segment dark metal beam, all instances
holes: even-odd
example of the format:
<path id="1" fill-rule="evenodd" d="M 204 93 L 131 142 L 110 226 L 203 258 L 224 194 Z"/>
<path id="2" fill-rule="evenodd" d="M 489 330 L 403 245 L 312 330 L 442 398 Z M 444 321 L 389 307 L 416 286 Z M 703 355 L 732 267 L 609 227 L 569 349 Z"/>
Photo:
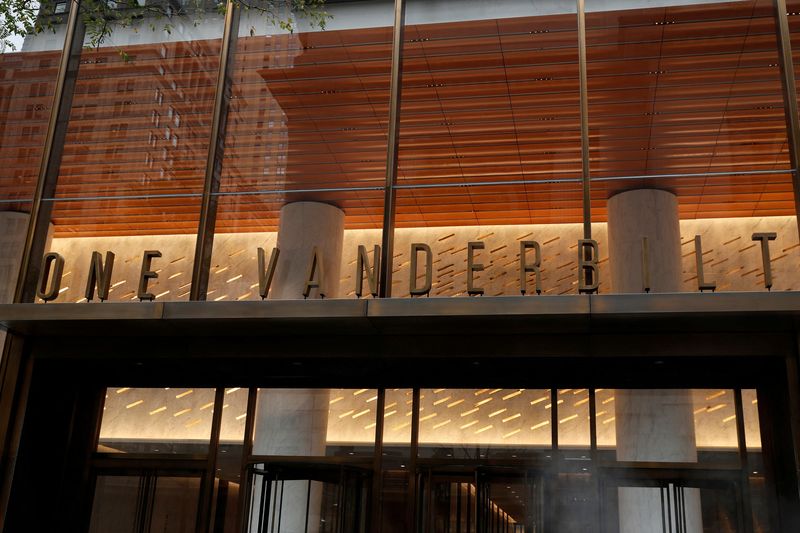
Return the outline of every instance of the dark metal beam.
<path id="1" fill-rule="evenodd" d="M 231 92 L 232 75 L 240 15 L 238 3 L 233 0 L 227 0 L 217 82 L 212 117 L 212 126 L 208 149 L 203 192 L 194 259 L 190 295 L 190 300 L 205 300 L 208 288 L 210 264 L 212 255 L 217 213 L 217 201 L 221 175 L 228 110 Z"/>
<path id="2" fill-rule="evenodd" d="M 583 214 L 583 229 L 584 239 L 591 239 L 592 232 L 591 225 L 591 192 L 590 169 L 590 155 L 588 119 L 588 92 L 586 38 L 585 17 L 585 0 L 577 0 L 577 11 L 579 66 L 581 146 L 582 162 L 582 192 Z"/>
<path id="3" fill-rule="evenodd" d="M 384 188 L 384 207 L 382 231 L 382 241 L 379 273 L 378 294 L 380 298 L 391 298 L 395 222 L 396 194 L 395 186 L 397 181 L 400 126 L 400 105 L 402 89 L 402 70 L 405 20 L 405 0 L 395 0 L 394 11 L 394 25 L 392 47 L 390 96 L 387 155 L 386 164 L 386 178 Z"/>

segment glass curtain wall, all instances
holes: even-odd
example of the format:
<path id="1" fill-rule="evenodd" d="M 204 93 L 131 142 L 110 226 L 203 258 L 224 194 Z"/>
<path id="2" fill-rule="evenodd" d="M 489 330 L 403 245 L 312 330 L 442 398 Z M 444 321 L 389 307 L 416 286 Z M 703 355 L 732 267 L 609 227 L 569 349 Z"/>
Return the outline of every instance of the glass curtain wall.
<path id="1" fill-rule="evenodd" d="M 94 302 L 101 298 L 118 301 L 159 300 L 186 300 L 189 295 L 196 235 L 211 128 L 211 119 L 218 71 L 223 19 L 213 4 L 199 12 L 179 11 L 170 17 L 171 28 L 165 28 L 166 19 L 144 19 L 126 27 L 117 26 L 99 46 L 89 46 L 88 36 L 81 56 L 58 179 L 53 196 L 42 199 L 52 204 L 53 239 L 47 251 L 59 253 L 64 259 L 63 275 L 54 302 L 83 302 L 94 251 L 99 253 L 104 271 L 109 268 L 109 252 L 115 254 L 108 295 L 94 292 Z M 139 279 L 146 278 L 146 287 Z"/>
<path id="2" fill-rule="evenodd" d="M 408 1 L 406 8 L 392 295 L 571 294 L 578 292 L 578 247 L 583 219 L 577 15 L 572 1 L 527 4 L 508 0 L 486 9 L 482 2 Z M 629 292 L 611 284 L 610 206 L 627 191 L 664 190 L 677 205 L 680 261 L 677 290 L 793 290 L 800 261 L 773 6 L 770 0 L 740 2 L 588 4 L 586 18 L 591 205 L 600 292 Z M 381 241 L 388 127 L 393 1 L 346 1 L 327 4 L 326 29 L 300 18 L 291 33 L 250 11 L 243 11 L 235 46 L 219 188 L 213 188 L 216 227 L 207 298 L 211 300 L 368 296 L 376 292 L 377 246 Z M 47 249 L 65 256 L 63 278 L 51 302 L 83 302 L 92 252 L 116 254 L 107 300 L 187 299 L 209 146 L 223 18 L 211 7 L 203 14 L 174 13 L 172 31 L 150 30 L 148 20 L 115 30 L 100 46 L 83 50 L 56 190 L 43 200 L 52 206 L 52 240 Z M 61 30 L 26 40 L 27 51 L 3 54 L 11 78 L 27 68 L 41 78 L 6 85 L 35 94 L 23 111 L 5 111 L 4 131 L 28 142 L 3 145 L 16 160 L 5 169 L 2 204 L 5 211 L 22 211 L 32 192 L 41 144 L 56 67 Z M 143 267 L 153 274 L 142 292 L 138 284 Z M 789 1 L 789 24 L 794 32 L 797 5 Z M 49 54 L 24 66 L 21 56 Z M 22 129 L 10 127 L 22 118 L 28 120 Z"/>
<path id="3" fill-rule="evenodd" d="M 491 8 L 481 2 L 407 1 L 400 120 L 393 297 L 424 294 L 432 296 L 498 295 L 578 293 L 577 241 L 583 237 L 577 16 L 575 2 L 536 3 L 509 1 L 491 3 Z M 521 287 L 519 268 L 521 244 L 528 265 L 538 263 L 540 279 L 528 273 L 525 287 Z M 468 255 L 481 268 L 468 269 Z M 429 248 L 410 248 L 416 242 Z M 432 263 L 428 276 L 425 270 L 427 262 Z"/>
<path id="4" fill-rule="evenodd" d="M 54 30 L 17 39 L 0 49 L 0 162 L 0 228 L 4 228 L 0 235 L 0 303 L 12 303 L 27 232 L 31 207 L 38 178 L 53 100 L 64 41 L 67 13 L 40 15 L 52 20 Z M 4 343 L 6 332 L 0 332 L 0 347 Z"/>
<path id="5" fill-rule="evenodd" d="M 221 181 L 216 196 L 218 210 L 207 300 L 217 301 L 315 298 L 352 298 L 363 290 L 356 287 L 359 247 L 363 245 L 367 268 L 377 276 L 375 246 L 380 245 L 387 148 L 393 12 L 393 1 L 349 1 L 326 4 L 327 19 L 324 31 L 311 21 L 300 19 L 294 33 L 268 23 L 254 11 L 243 11 L 236 46 Z M 364 274 L 363 295 L 371 295 L 369 276 Z"/>
<path id="6" fill-rule="evenodd" d="M 682 531 L 735 531 L 762 530 L 770 524 L 770 506 L 761 447 L 758 400 L 755 390 L 713 389 L 661 389 L 653 392 L 628 389 L 280 389 L 252 389 L 249 403 L 247 389 L 238 388 L 214 389 L 108 387 L 95 464 L 94 531 L 116 520 L 120 528 L 135 520 L 163 520 L 148 509 L 170 504 L 169 487 L 193 486 L 173 503 L 189 510 L 213 502 L 215 531 L 234 531 L 241 515 L 251 530 L 290 531 L 373 531 L 379 522 L 382 531 L 448 531 L 504 531 L 507 526 L 563 531 L 642 531 L 661 525 L 662 515 Z M 647 410 L 650 403 L 669 397 L 667 422 Z M 193 529 L 195 516 L 181 513 L 177 532 Z M 206 484 L 209 454 L 215 454 L 212 492 Z M 381 394 L 383 399 L 383 437 L 377 435 Z M 380 443 L 382 468 L 376 471 L 375 455 Z M 223 409 L 216 423 L 214 410 Z M 369 505 L 381 506 L 376 514 Z"/>
<path id="7" fill-rule="evenodd" d="M 678 219 L 674 252 L 681 256 L 672 292 L 705 290 L 736 291 L 796 290 L 800 281 L 796 273 L 800 259 L 777 45 L 774 3 L 770 0 L 750 0 L 734 2 L 628 2 L 615 7 L 587 1 L 586 23 L 592 217 L 599 235 L 608 231 L 614 238 L 636 237 L 629 246 L 644 250 L 642 237 L 611 231 L 616 219 L 627 225 L 643 225 L 647 214 L 627 215 L 624 210 L 645 202 L 643 195 L 633 197 L 631 191 L 660 190 L 668 193 L 657 209 L 662 221 Z M 613 292 L 631 292 L 620 280 Z M 650 253 L 658 246 L 650 235 Z M 638 262 L 622 267 L 638 271 Z M 661 275 L 652 268 L 654 278 Z"/>

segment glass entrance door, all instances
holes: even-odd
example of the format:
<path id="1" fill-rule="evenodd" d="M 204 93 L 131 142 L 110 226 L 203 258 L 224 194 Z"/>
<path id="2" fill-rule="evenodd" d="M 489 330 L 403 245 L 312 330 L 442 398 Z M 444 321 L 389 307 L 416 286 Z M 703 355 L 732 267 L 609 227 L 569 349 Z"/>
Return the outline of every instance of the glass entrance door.
<path id="1" fill-rule="evenodd" d="M 367 506 L 369 499 L 371 475 L 366 471 L 352 466 L 309 464 L 288 464 L 261 463 L 250 466 L 250 501 L 247 531 L 262 533 L 367 533 Z"/>
<path id="2" fill-rule="evenodd" d="M 638 531 L 658 533 L 667 532 L 689 533 L 707 531 L 733 533 L 750 532 L 754 530 L 749 501 L 738 471 L 723 469 L 691 469 L 676 467 L 661 466 L 657 467 L 636 467 L 617 469 L 606 473 L 601 484 L 603 507 L 603 531 Z"/>
<path id="3" fill-rule="evenodd" d="M 543 478 L 537 472 L 516 470 L 512 472 L 499 468 L 478 467 L 466 471 L 454 469 L 425 469 L 420 476 L 418 530 L 427 533 L 538 533 L 543 531 L 544 518 L 543 497 Z"/>

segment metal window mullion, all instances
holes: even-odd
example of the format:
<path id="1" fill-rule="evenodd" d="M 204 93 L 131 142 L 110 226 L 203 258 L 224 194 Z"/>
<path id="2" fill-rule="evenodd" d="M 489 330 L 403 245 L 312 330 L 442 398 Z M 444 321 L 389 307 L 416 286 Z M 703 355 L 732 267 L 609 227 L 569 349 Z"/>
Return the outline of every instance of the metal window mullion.
<path id="1" fill-rule="evenodd" d="M 588 110 L 587 54 L 586 49 L 585 6 L 585 0 L 577 0 L 577 22 L 579 62 L 580 99 L 580 117 L 582 168 L 582 193 L 583 215 L 583 227 L 584 239 L 591 239 L 592 234 L 591 223 L 591 191 L 590 172 Z"/>
<path id="2" fill-rule="evenodd" d="M 380 529 L 381 517 L 381 497 L 383 477 L 383 444 L 385 417 L 386 389 L 381 388 L 378 392 L 376 409 L 375 432 L 373 458 L 373 481 L 371 498 L 370 521 L 371 528 L 376 531 Z"/>
<path id="3" fill-rule="evenodd" d="M 204 184 L 193 265 L 190 300 L 205 300 L 208 288 L 210 267 L 217 213 L 217 194 L 219 190 L 229 101 L 231 92 L 232 78 L 231 73 L 233 66 L 241 11 L 236 0 L 227 0 L 222 41 L 219 60 L 219 65 L 205 172 Z"/>
<path id="4" fill-rule="evenodd" d="M 384 188 L 384 207 L 382 230 L 382 240 L 378 290 L 381 298 L 391 297 L 396 203 L 396 192 L 395 187 L 397 179 L 398 165 L 400 113 L 400 104 L 402 88 L 402 69 L 405 22 L 405 0 L 394 0 L 394 22 L 391 63 L 390 94 L 388 137 L 386 167 L 386 178 Z"/>
<path id="5" fill-rule="evenodd" d="M 54 194 L 60 167 L 69 119 L 85 33 L 85 26 L 80 15 L 80 0 L 73 0 L 70 7 L 65 36 L 55 84 L 52 106 L 49 118 L 40 165 L 20 267 L 14 299 L 14 303 L 30 303 L 34 301 L 36 284 L 38 280 L 40 267 L 39 261 L 45 250 L 53 204 L 43 198 L 52 198 Z"/>
<path id="6" fill-rule="evenodd" d="M 212 417 L 211 432 L 206 465 L 206 470 L 202 479 L 200 491 L 200 505 L 198 506 L 197 521 L 197 532 L 210 532 L 211 510 L 213 506 L 213 501 L 217 460 L 219 452 L 219 445 L 221 430 L 221 425 L 225 391 L 225 388 L 216 388 Z"/>
<path id="7" fill-rule="evenodd" d="M 247 523 L 246 514 L 250 514 L 252 510 L 248 504 L 251 500 L 251 478 L 249 466 L 253 450 L 253 440 L 255 421 L 256 404 L 258 393 L 258 389 L 254 387 L 250 387 L 248 393 L 248 397 L 246 413 L 241 466 L 239 498 L 237 504 L 237 531 L 242 532 L 249 531 L 249 524 Z"/>
<path id="8" fill-rule="evenodd" d="M 789 26 L 786 0 L 774 0 L 773 3 L 776 28 L 781 81 L 784 104 L 784 111 L 786 123 L 790 162 L 792 173 L 792 181 L 795 211 L 798 227 L 800 228 L 800 190 L 800 118 L 798 114 L 797 92 L 792 55 L 791 34 Z"/>

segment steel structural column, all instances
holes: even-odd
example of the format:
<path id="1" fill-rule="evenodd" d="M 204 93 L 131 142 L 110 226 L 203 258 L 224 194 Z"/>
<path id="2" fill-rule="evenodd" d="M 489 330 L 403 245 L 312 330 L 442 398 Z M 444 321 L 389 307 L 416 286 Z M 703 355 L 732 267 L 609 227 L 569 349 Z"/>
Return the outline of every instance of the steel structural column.
<path id="1" fill-rule="evenodd" d="M 798 228 L 800 228 L 800 201 L 800 118 L 798 114 L 797 94 L 792 55 L 791 35 L 789 27 L 786 0 L 773 0 L 775 21 L 777 32 L 778 50 L 781 82 L 783 91 L 784 109 L 787 131 L 787 139 L 789 147 L 789 154 L 792 173 L 792 181 L 795 209 L 795 214 L 797 218 Z"/>
<path id="2" fill-rule="evenodd" d="M 590 172 L 588 120 L 588 94 L 586 44 L 585 11 L 585 0 L 577 0 L 577 12 L 579 64 L 580 106 L 581 145 L 582 163 L 582 193 L 583 215 L 583 239 L 591 239 L 592 234 L 591 223 L 591 193 Z"/>
<path id="3" fill-rule="evenodd" d="M 398 166 L 399 134 L 399 120 L 402 83 L 402 69 L 405 19 L 405 0 L 395 0 L 394 9 L 394 23 L 392 47 L 390 97 L 390 110 L 388 130 L 388 140 L 386 166 L 386 176 L 384 188 L 384 207 L 382 231 L 382 240 L 378 288 L 379 298 L 391 297 L 396 201 L 395 188 Z"/>
<path id="4" fill-rule="evenodd" d="M 781 81 L 783 93 L 784 106 L 791 171 L 796 221 L 800 232 L 800 119 L 798 112 L 797 93 L 790 32 L 786 0 L 774 0 L 773 4 L 776 28 Z M 791 387 L 789 392 L 792 434 L 794 442 L 795 464 L 796 471 L 800 474 L 800 411 L 797 387 Z M 790 383 L 798 384 L 797 364 L 795 359 L 788 367 Z"/>
<path id="5" fill-rule="evenodd" d="M 80 7 L 80 0 L 73 0 L 70 7 L 63 49 L 57 75 L 51 111 L 43 151 L 20 268 L 14 300 L 14 303 L 33 302 L 35 297 L 35 286 L 38 279 L 41 258 L 44 252 L 52 209 L 52 202 L 42 200 L 53 197 L 59 172 L 80 59 L 85 32 L 85 27 L 82 19 L 79 15 Z"/>
<path id="6" fill-rule="evenodd" d="M 219 190 L 229 103 L 231 92 L 231 71 L 233 66 L 240 16 L 240 10 L 235 0 L 227 0 L 222 41 L 219 62 L 219 66 L 212 118 L 212 125 L 206 163 L 204 185 L 193 265 L 190 300 L 206 300 L 209 278 L 209 272 L 216 224 L 217 208 L 217 194 Z"/>

